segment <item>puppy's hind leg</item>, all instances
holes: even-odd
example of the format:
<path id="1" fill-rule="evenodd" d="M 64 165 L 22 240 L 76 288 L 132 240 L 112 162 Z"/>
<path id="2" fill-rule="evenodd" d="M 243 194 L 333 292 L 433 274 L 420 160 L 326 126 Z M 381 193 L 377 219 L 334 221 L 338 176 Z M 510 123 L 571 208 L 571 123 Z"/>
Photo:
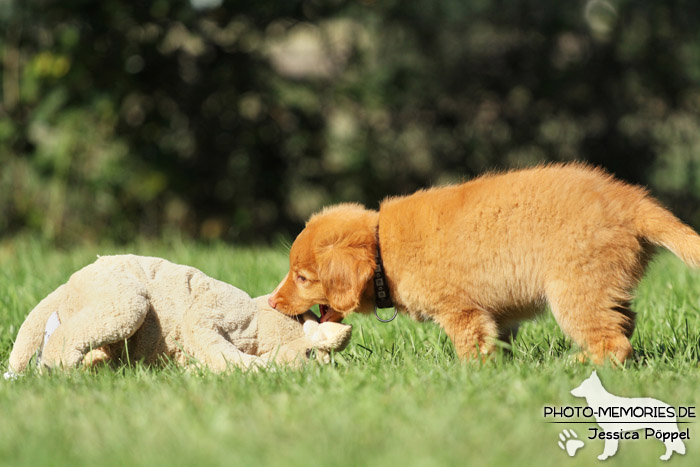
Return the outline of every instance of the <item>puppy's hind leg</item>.
<path id="1" fill-rule="evenodd" d="M 435 318 L 453 342 L 458 357 L 463 360 L 476 358 L 480 355 L 490 354 L 493 350 L 495 341 L 499 336 L 498 327 L 492 316 L 486 311 L 476 308 L 471 308 L 461 311 L 444 311 Z"/>
<path id="2" fill-rule="evenodd" d="M 626 301 L 622 300 L 623 294 L 603 284 L 588 288 L 582 288 L 580 282 L 572 285 L 564 283 L 550 284 L 547 296 L 554 316 L 562 330 L 583 348 L 585 355 L 596 364 L 602 364 L 607 358 L 617 364 L 621 364 L 634 353 L 629 340 L 634 330 L 634 314 Z"/>

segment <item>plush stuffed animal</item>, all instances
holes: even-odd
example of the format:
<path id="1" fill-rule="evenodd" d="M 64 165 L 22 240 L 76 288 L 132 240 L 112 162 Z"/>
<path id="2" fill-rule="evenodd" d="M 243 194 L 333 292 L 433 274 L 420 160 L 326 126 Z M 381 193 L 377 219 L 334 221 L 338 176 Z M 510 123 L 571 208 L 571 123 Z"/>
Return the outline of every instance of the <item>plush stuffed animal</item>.
<path id="1" fill-rule="evenodd" d="M 119 362 L 142 361 L 148 364 L 157 363 L 168 357 L 185 366 L 204 366 L 216 371 L 223 371 L 230 365 L 247 367 L 264 365 L 269 362 L 298 362 L 309 357 L 329 361 L 330 352 L 343 350 L 351 338 L 351 326 L 331 322 L 319 324 L 315 315 L 310 311 L 298 317 L 289 317 L 269 307 L 266 296 L 251 299 L 246 293 L 228 284 L 209 277 L 195 268 L 174 264 L 164 259 L 129 255 L 103 257 L 72 275 L 67 283 L 61 286 L 39 303 L 26 319 L 20 329 L 9 359 L 8 377 L 24 371 L 35 353 L 40 366 L 65 368 L 111 360 Z"/>

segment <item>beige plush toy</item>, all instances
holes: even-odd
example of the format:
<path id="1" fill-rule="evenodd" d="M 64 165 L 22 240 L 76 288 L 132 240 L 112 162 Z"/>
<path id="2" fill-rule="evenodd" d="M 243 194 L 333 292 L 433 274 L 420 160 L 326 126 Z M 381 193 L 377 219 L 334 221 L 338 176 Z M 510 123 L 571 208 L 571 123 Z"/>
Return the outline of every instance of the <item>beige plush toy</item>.
<path id="1" fill-rule="evenodd" d="M 185 366 L 204 366 L 216 371 L 224 370 L 230 365 L 248 367 L 271 362 L 297 362 L 311 357 L 329 362 L 330 352 L 343 350 L 351 338 L 351 326 L 331 322 L 319 324 L 314 314 L 309 312 L 297 317 L 289 317 L 269 307 L 265 296 L 252 299 L 244 292 L 228 284 L 209 277 L 195 268 L 174 264 L 164 259 L 129 255 L 103 257 L 72 275 L 69 280 L 40 302 L 28 316 L 20 329 L 9 359 L 7 378 L 24 371 L 35 353 L 40 366 L 65 368 L 111 360 L 119 362 L 138 361 L 157 364 L 166 356 Z"/>

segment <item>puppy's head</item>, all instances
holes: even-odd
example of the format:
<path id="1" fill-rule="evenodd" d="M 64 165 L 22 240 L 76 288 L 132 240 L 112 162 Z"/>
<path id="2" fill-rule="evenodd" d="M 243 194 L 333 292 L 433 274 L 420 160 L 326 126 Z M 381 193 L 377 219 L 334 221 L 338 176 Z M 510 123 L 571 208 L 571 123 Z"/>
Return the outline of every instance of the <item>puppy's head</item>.
<path id="1" fill-rule="evenodd" d="M 340 321 L 349 313 L 357 310 L 360 306 L 365 289 L 373 274 L 375 267 L 376 230 L 377 213 L 353 204 L 342 204 L 325 210 L 313 216 L 293 243 L 290 253 L 290 270 L 269 299 L 270 306 L 288 315 L 296 315 L 302 313 L 315 304 L 319 304 L 323 321 Z"/>

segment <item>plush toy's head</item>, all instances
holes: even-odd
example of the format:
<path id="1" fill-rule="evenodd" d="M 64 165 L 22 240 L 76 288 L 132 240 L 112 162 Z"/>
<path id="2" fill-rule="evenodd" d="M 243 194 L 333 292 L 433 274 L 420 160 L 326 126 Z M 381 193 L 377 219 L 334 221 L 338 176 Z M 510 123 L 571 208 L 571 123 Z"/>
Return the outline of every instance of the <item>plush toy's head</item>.
<path id="1" fill-rule="evenodd" d="M 258 336 L 259 354 L 268 353 L 278 361 L 302 361 L 306 359 L 314 359 L 324 362 L 329 362 L 331 351 L 341 352 L 350 342 L 352 326 L 340 323 L 332 322 L 318 323 L 318 317 L 309 311 L 297 316 L 287 316 L 270 307 L 267 302 L 268 295 L 255 298 L 259 308 L 258 321 Z"/>
<path id="2" fill-rule="evenodd" d="M 331 351 L 341 351 L 346 348 L 351 338 L 352 326 L 334 322 L 329 322 L 319 323 L 317 318 L 312 312 L 313 318 L 304 322 L 303 329 L 305 336 L 302 344 L 306 349 L 305 354 L 307 358 L 315 358 L 326 363 L 330 361 L 330 355 Z"/>

